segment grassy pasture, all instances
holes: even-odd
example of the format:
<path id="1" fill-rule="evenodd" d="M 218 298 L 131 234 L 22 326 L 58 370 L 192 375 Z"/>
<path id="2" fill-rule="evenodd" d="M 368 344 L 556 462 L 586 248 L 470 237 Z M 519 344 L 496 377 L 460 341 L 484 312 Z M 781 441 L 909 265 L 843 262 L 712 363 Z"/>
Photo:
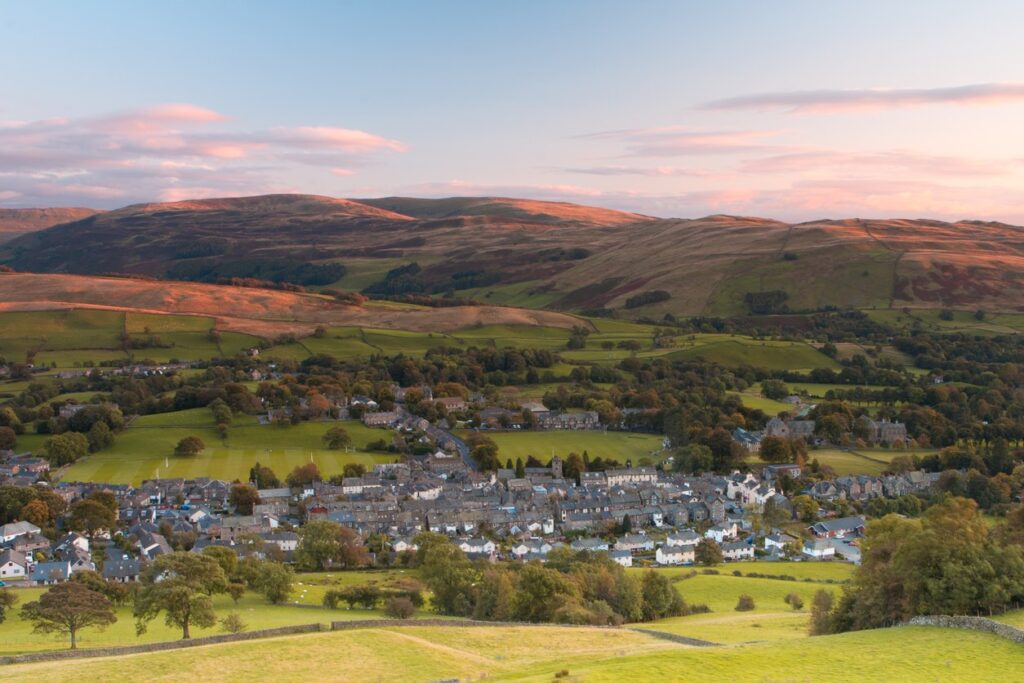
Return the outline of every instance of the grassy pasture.
<path id="1" fill-rule="evenodd" d="M 313 610 L 287 605 L 270 605 L 258 594 L 246 593 L 235 606 L 228 595 L 217 595 L 212 599 L 219 618 L 236 611 L 251 630 L 320 622 L 381 618 L 381 611 L 355 610 Z M 150 623 L 145 634 L 136 636 L 130 604 L 116 609 L 118 621 L 105 630 L 85 629 L 79 636 L 79 648 L 116 647 L 136 644 L 178 640 L 181 636 L 181 629 L 168 627 L 161 616 Z M 4 622 L 0 623 L 0 655 L 67 648 L 68 643 L 65 636 L 34 634 L 30 623 L 23 621 L 18 614 L 20 606 L 37 598 L 45 590 L 41 588 L 13 589 L 18 597 L 18 603 Z M 219 627 L 208 629 L 193 629 L 193 637 L 219 634 Z"/>
<path id="2" fill-rule="evenodd" d="M 691 346 L 675 350 L 666 356 L 671 359 L 688 360 L 700 359 L 731 367 L 746 365 L 766 368 L 770 370 L 808 370 L 818 368 L 837 368 L 839 364 L 804 342 L 794 342 L 759 340 L 725 335 L 697 335 Z"/>
<path id="3" fill-rule="evenodd" d="M 739 396 L 744 406 L 753 409 L 757 409 L 761 410 L 768 415 L 775 416 L 782 412 L 791 411 L 794 407 L 786 403 L 763 397 L 758 392 L 750 391 L 742 392 L 728 392 L 734 395 Z"/>
<path id="4" fill-rule="evenodd" d="M 388 431 L 369 428 L 355 421 L 341 423 L 351 435 L 355 452 L 334 451 L 322 448 L 321 437 L 335 422 L 307 422 L 285 427 L 260 425 L 253 416 L 236 416 L 225 443 L 218 437 L 210 410 L 201 408 L 190 410 L 140 417 L 120 434 L 111 448 L 88 456 L 70 467 L 62 478 L 71 481 L 100 481 L 135 484 L 158 475 L 164 478 L 205 476 L 227 480 L 246 479 L 250 467 L 257 461 L 269 466 L 282 478 L 297 465 L 315 460 L 325 477 L 339 473 L 347 462 L 359 462 L 371 468 L 373 464 L 394 461 L 395 455 L 366 451 L 366 444 L 381 438 L 389 439 Z M 200 437 L 208 447 L 195 457 L 177 457 L 173 455 L 174 446 L 180 439 L 192 435 Z"/>
<path id="5" fill-rule="evenodd" d="M 498 447 L 498 458 L 503 464 L 508 457 L 515 461 L 517 457 L 525 460 L 530 454 L 545 462 L 555 454 L 564 459 L 571 451 L 581 454 L 586 450 L 591 458 L 599 457 L 616 459 L 621 462 L 631 458 L 635 465 L 640 457 L 655 456 L 661 448 L 662 436 L 622 432 L 580 431 L 551 431 L 494 432 L 486 432 L 487 436 L 494 440 Z"/>
<path id="6" fill-rule="evenodd" d="M 560 670 L 569 672 L 564 680 L 617 683 L 624 680 L 841 681 L 857 680 L 956 681 L 968 680 L 1013 681 L 1024 664 L 1024 650 L 1010 642 L 988 634 L 920 627 L 871 631 L 807 639 L 787 639 L 725 648 L 694 648 L 676 645 L 632 630 L 550 627 L 430 628 L 411 626 L 303 635 L 208 646 L 182 652 L 159 652 L 120 658 L 83 659 L 74 663 L 76 681 L 108 680 L 114 676 L 127 680 L 178 681 L 185 679 L 309 681 L 429 681 L 442 679 L 550 682 Z M 6 671 L 19 680 L 67 681 L 68 662 L 48 662 L 8 667 Z"/>

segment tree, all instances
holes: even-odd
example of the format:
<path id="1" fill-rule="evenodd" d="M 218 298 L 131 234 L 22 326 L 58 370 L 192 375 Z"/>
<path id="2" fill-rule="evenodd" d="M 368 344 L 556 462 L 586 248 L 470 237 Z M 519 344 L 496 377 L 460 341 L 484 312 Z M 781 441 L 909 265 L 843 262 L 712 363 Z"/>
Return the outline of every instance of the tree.
<path id="1" fill-rule="evenodd" d="M 16 445 L 16 432 L 10 427 L 2 426 L 4 427 L 0 427 L 0 450 L 13 450 Z"/>
<path id="2" fill-rule="evenodd" d="M 515 464 L 515 476 L 520 479 L 525 478 L 525 466 L 521 457 L 517 457 Z M 564 475 L 564 469 L 563 472 Z"/>
<path id="3" fill-rule="evenodd" d="M 96 452 L 108 447 L 114 443 L 114 435 L 107 423 L 102 420 L 98 420 L 92 426 L 87 434 L 88 446 L 90 452 Z"/>
<path id="4" fill-rule="evenodd" d="M 249 477 L 250 482 L 258 489 L 266 489 L 279 487 L 281 482 L 271 468 L 261 465 L 257 462 L 250 470 Z"/>
<path id="5" fill-rule="evenodd" d="M 703 538 L 698 543 L 695 550 L 695 561 L 699 564 L 706 566 L 713 566 L 721 563 L 725 560 L 722 551 L 719 545 L 711 539 L 707 538 Z"/>
<path id="6" fill-rule="evenodd" d="M 17 601 L 17 595 L 12 591 L 8 589 L 0 589 L 0 623 L 4 622 L 6 618 L 7 610 L 14 606 Z"/>
<path id="7" fill-rule="evenodd" d="M 299 531 L 300 539 L 295 552 L 295 562 L 305 569 L 321 570 L 336 566 L 342 568 L 365 566 L 369 561 L 368 553 L 361 537 L 352 529 L 328 520 L 313 520 L 305 524 Z"/>
<path id="8" fill-rule="evenodd" d="M 681 596 L 671 583 L 666 575 L 650 570 L 644 574 L 641 584 L 642 612 L 644 621 L 651 621 L 668 616 L 680 615 L 684 612 L 685 604 Z"/>
<path id="9" fill-rule="evenodd" d="M 244 596 L 246 588 L 244 583 L 237 582 L 232 582 L 228 584 L 227 591 L 232 600 L 235 604 Z"/>
<path id="10" fill-rule="evenodd" d="M 234 508 L 237 514 L 242 515 L 253 515 L 254 506 L 260 503 L 260 498 L 257 491 L 252 485 L 236 483 L 232 487 L 229 494 L 229 502 Z"/>
<path id="11" fill-rule="evenodd" d="M 174 452 L 175 456 L 194 456 L 199 454 L 206 448 L 205 444 L 199 437 L 193 436 L 188 436 L 181 439 L 175 447 Z"/>
<path id="12" fill-rule="evenodd" d="M 420 568 L 420 575 L 432 593 L 432 604 L 435 610 L 443 614 L 459 616 L 471 616 L 474 607 L 472 599 L 474 588 L 481 580 L 481 573 L 466 557 L 462 550 L 446 540 L 444 543 L 429 543 Z"/>
<path id="13" fill-rule="evenodd" d="M 680 473 L 689 473 L 698 474 L 713 469 L 714 459 L 711 450 L 708 446 L 696 443 L 691 443 L 675 450 L 673 454 L 673 471 Z"/>
<path id="14" fill-rule="evenodd" d="M 71 506 L 68 524 L 72 530 L 84 532 L 91 540 L 98 531 L 113 529 L 116 524 L 116 518 L 114 512 L 98 500 L 90 498 L 77 501 Z"/>
<path id="15" fill-rule="evenodd" d="M 808 495 L 800 495 L 794 497 L 792 501 L 796 517 L 803 522 L 809 524 L 814 523 L 817 519 L 819 507 L 818 503 Z"/>
<path id="16" fill-rule="evenodd" d="M 536 562 L 530 562 L 520 570 L 518 589 L 512 596 L 511 605 L 513 619 L 521 621 L 536 622 L 551 622 L 555 612 L 562 606 L 579 598 L 579 588 L 564 575 L 556 570 L 548 568 Z"/>
<path id="17" fill-rule="evenodd" d="M 767 436 L 762 439 L 759 455 L 762 460 L 771 463 L 785 463 L 793 461 L 793 452 L 790 444 L 787 440 L 777 436 Z"/>
<path id="18" fill-rule="evenodd" d="M 265 561 L 260 563 L 255 579 L 254 586 L 256 590 L 266 597 L 271 604 L 281 604 L 287 601 L 293 590 L 292 582 L 293 578 L 293 572 L 291 568 L 279 562 Z"/>
<path id="19" fill-rule="evenodd" d="M 190 639 L 190 627 L 194 625 L 204 628 L 212 627 L 217 622 L 211 595 L 227 590 L 227 579 L 222 568 L 215 558 L 208 555 L 183 552 L 176 552 L 157 557 L 143 573 L 135 603 L 136 630 L 140 634 L 145 632 L 147 626 L 161 611 L 165 612 L 165 623 L 169 626 L 182 628 L 182 639 Z"/>
<path id="20" fill-rule="evenodd" d="M 50 513 L 48 507 L 44 501 L 40 499 L 35 499 L 30 501 L 21 509 L 20 516 L 22 520 L 27 521 L 40 527 L 44 528 L 51 525 Z"/>
<path id="21" fill-rule="evenodd" d="M 351 445 L 352 441 L 351 437 L 345 428 L 340 426 L 336 426 L 331 428 L 323 435 L 322 440 L 326 448 L 334 450 L 340 450 Z"/>
<path id="22" fill-rule="evenodd" d="M 356 478 L 364 476 L 366 473 L 366 466 L 360 463 L 346 463 L 343 468 L 342 476 L 347 478 L 350 477 Z"/>
<path id="23" fill-rule="evenodd" d="M 761 392 L 764 397 L 769 399 L 778 400 L 785 398 L 789 395 L 789 391 L 785 383 L 780 380 L 770 380 L 764 380 L 761 384 Z"/>
<path id="24" fill-rule="evenodd" d="M 296 466 L 286 478 L 286 482 L 289 487 L 304 487 L 321 480 L 321 476 L 317 463 L 311 462 L 303 465 Z"/>
<path id="25" fill-rule="evenodd" d="M 75 432 L 68 432 L 56 435 L 48 439 L 45 445 L 45 455 L 51 466 L 58 467 L 70 464 L 87 454 L 89 447 L 89 442 L 85 435 Z"/>
<path id="26" fill-rule="evenodd" d="M 100 630 L 117 621 L 113 606 L 107 597 L 78 582 L 65 582 L 53 586 L 37 600 L 24 605 L 21 610 L 21 616 L 24 620 L 32 622 L 36 633 L 65 633 L 70 636 L 70 649 L 77 649 L 77 634 L 84 628 L 92 627 Z"/>
<path id="27" fill-rule="evenodd" d="M 247 625 L 242 619 L 239 614 L 233 612 L 225 616 L 221 621 L 221 627 L 224 632 L 235 634 L 243 632 L 247 629 Z"/>
<path id="28" fill-rule="evenodd" d="M 207 546 L 201 551 L 205 555 L 214 558 L 221 567 L 225 576 L 229 578 L 235 577 L 238 572 L 238 556 L 235 550 L 231 548 L 222 546 Z"/>
<path id="29" fill-rule="evenodd" d="M 810 623 L 809 630 L 810 635 L 824 635 L 832 632 L 832 619 L 833 597 L 832 593 L 823 589 L 819 589 L 815 594 L 812 602 Z"/>
<path id="30" fill-rule="evenodd" d="M 415 612 L 415 607 L 412 602 L 408 597 L 400 596 L 395 596 L 388 599 L 385 604 L 385 614 L 391 618 L 400 619 L 408 619 L 412 617 Z"/>
<path id="31" fill-rule="evenodd" d="M 753 597 L 744 593 L 739 596 L 737 604 L 735 608 L 736 611 L 750 611 L 755 609 L 755 602 Z"/>

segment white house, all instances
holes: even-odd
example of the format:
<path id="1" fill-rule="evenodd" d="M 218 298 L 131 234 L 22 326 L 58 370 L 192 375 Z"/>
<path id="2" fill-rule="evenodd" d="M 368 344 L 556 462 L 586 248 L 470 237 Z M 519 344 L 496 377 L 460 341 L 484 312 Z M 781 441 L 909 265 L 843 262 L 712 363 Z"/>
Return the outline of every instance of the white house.
<path id="1" fill-rule="evenodd" d="M 695 547 L 699 542 L 701 537 L 695 532 L 689 529 L 684 529 L 666 537 L 665 546 L 672 547 L 686 546 Z"/>
<path id="2" fill-rule="evenodd" d="M 586 550 L 591 552 L 606 551 L 610 550 L 608 542 L 598 538 L 582 538 L 572 541 L 571 546 L 571 550 L 576 551 Z"/>
<path id="3" fill-rule="evenodd" d="M 608 554 L 612 560 L 623 567 L 632 567 L 632 553 L 628 550 L 613 550 Z"/>
<path id="4" fill-rule="evenodd" d="M 0 526 L 0 543 L 7 543 L 23 535 L 35 535 L 41 533 L 41 529 L 33 524 L 25 521 L 19 521 Z"/>
<path id="5" fill-rule="evenodd" d="M 783 550 L 787 544 L 791 543 L 796 540 L 796 538 L 784 532 L 776 530 L 764 538 L 764 549 L 769 552 L 773 549 Z"/>
<path id="6" fill-rule="evenodd" d="M 397 553 L 406 552 L 406 551 L 413 552 L 418 550 L 418 546 L 409 538 L 397 538 L 392 544 L 392 550 Z"/>
<path id="7" fill-rule="evenodd" d="M 458 544 L 462 552 L 476 554 L 494 554 L 496 547 L 494 542 L 485 538 L 472 538 L 463 540 Z"/>
<path id="8" fill-rule="evenodd" d="M 831 542 L 827 539 L 821 538 L 805 541 L 803 549 L 804 554 L 815 559 L 827 559 L 835 557 L 835 548 Z"/>
<path id="9" fill-rule="evenodd" d="M 656 551 L 656 562 L 661 565 L 673 565 L 692 564 L 695 559 L 695 553 L 694 546 L 661 546 Z"/>
<path id="10" fill-rule="evenodd" d="M 521 559 L 532 554 L 536 555 L 545 556 L 551 551 L 553 546 L 548 542 L 541 539 L 528 539 L 530 540 L 520 541 L 513 545 L 511 549 L 512 554 L 518 559 Z"/>
<path id="11" fill-rule="evenodd" d="M 721 544 L 722 556 L 727 560 L 742 560 L 754 558 L 754 546 L 743 541 Z"/>
<path id="12" fill-rule="evenodd" d="M 738 529 L 735 522 L 722 522 L 708 529 L 704 534 L 705 538 L 711 539 L 720 544 L 729 539 L 735 538 L 738 533 Z"/>
<path id="13" fill-rule="evenodd" d="M 24 578 L 27 573 L 27 560 L 24 553 L 10 549 L 0 552 L 0 580 L 19 580 Z"/>

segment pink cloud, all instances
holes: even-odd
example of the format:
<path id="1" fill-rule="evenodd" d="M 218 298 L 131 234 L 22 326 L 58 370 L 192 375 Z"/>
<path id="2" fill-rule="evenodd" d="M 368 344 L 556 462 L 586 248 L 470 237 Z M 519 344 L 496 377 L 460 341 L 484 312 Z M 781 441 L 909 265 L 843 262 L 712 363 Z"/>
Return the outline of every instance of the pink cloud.
<path id="1" fill-rule="evenodd" d="M 761 141 L 779 135 L 779 131 L 763 130 L 733 130 L 715 131 L 695 130 L 679 126 L 654 127 L 605 131 L 583 135 L 580 139 L 620 141 L 623 145 L 623 157 L 659 157 L 728 154 L 756 152 L 780 152 L 790 148 L 766 144 Z"/>
<path id="2" fill-rule="evenodd" d="M 1012 166 L 1019 166 L 1020 162 L 1013 160 L 985 160 L 948 156 L 931 155 L 901 150 L 877 152 L 846 152 L 835 150 L 819 150 L 792 153 L 747 160 L 740 164 L 739 170 L 746 173 L 792 173 L 806 172 L 824 168 L 837 169 L 892 169 L 917 172 L 926 176 L 994 176 L 1007 174 Z"/>
<path id="3" fill-rule="evenodd" d="M 331 174 L 337 176 L 342 177 L 346 177 L 354 175 L 355 171 L 345 168 L 336 167 L 331 169 Z"/>
<path id="4" fill-rule="evenodd" d="M 831 90 L 827 89 L 806 91 L 770 92 L 740 96 L 715 100 L 702 105 L 701 109 L 714 110 L 780 110 L 799 113 L 825 113 L 944 104 L 971 105 L 991 105 L 1024 102 L 1024 83 L 982 83 L 952 87 L 930 88 Z"/>
<path id="5" fill-rule="evenodd" d="M 333 126 L 305 126 L 246 131 L 219 112 L 189 104 L 167 104 L 90 118 L 6 122 L 0 126 L 0 165 L 7 187 L 3 190 L 19 193 L 0 200 L 42 204 L 32 196 L 49 199 L 65 188 L 69 199 L 111 205 L 125 196 L 142 201 L 164 196 L 185 197 L 194 192 L 216 195 L 251 194 L 280 185 L 273 179 L 286 176 L 299 168 L 319 168 L 338 177 L 383 155 L 406 151 L 405 143 L 366 131 Z"/>

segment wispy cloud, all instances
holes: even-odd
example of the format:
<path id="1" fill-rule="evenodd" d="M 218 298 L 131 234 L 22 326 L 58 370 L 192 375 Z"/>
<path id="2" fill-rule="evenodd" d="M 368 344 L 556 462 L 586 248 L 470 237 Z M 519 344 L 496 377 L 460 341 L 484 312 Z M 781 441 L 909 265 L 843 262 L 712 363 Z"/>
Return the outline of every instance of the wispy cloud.
<path id="1" fill-rule="evenodd" d="M 763 130 L 699 130 L 681 126 L 664 126 L 658 127 L 603 131 L 577 136 L 577 139 L 620 142 L 623 157 L 671 157 L 736 154 L 755 152 L 784 151 L 789 148 L 762 142 L 779 135 L 779 131 Z"/>
<path id="2" fill-rule="evenodd" d="M 862 89 L 840 90 L 831 89 L 759 93 L 715 100 L 704 104 L 699 108 L 707 110 L 782 110 L 797 113 L 826 113 L 861 110 L 908 107 L 941 104 L 974 105 L 988 105 L 1024 102 L 1024 83 L 980 83 L 950 87 L 930 88 Z"/>
<path id="3" fill-rule="evenodd" d="M 92 117 L 0 122 L 0 166 L 5 192 L 0 202 L 21 205 L 63 203 L 89 203 L 96 206 L 110 206 L 129 201 L 249 193 L 280 190 L 292 170 L 301 167 L 322 168 L 325 175 L 345 176 L 382 154 L 401 153 L 407 149 L 403 142 L 361 130 L 334 126 L 305 126 L 250 130 L 240 129 L 228 115 L 191 104 L 167 104 Z"/>
<path id="4" fill-rule="evenodd" d="M 875 171 L 883 169 L 913 172 L 922 176 L 993 176 L 1006 175 L 1013 168 L 1022 166 L 1020 161 L 1010 159 L 998 160 L 986 160 L 949 156 L 933 155 L 901 150 L 874 152 L 847 152 L 836 150 L 813 150 L 744 160 L 738 167 L 741 172 L 759 174 L 784 173 L 800 173 L 825 169 L 837 170 L 864 169 Z"/>
<path id="5" fill-rule="evenodd" d="M 611 166 L 571 167 L 560 169 L 569 173 L 611 177 L 619 176 L 664 177 L 685 177 L 692 178 L 713 176 L 712 172 L 700 169 L 690 169 L 671 166 L 644 167 L 611 165 Z"/>

